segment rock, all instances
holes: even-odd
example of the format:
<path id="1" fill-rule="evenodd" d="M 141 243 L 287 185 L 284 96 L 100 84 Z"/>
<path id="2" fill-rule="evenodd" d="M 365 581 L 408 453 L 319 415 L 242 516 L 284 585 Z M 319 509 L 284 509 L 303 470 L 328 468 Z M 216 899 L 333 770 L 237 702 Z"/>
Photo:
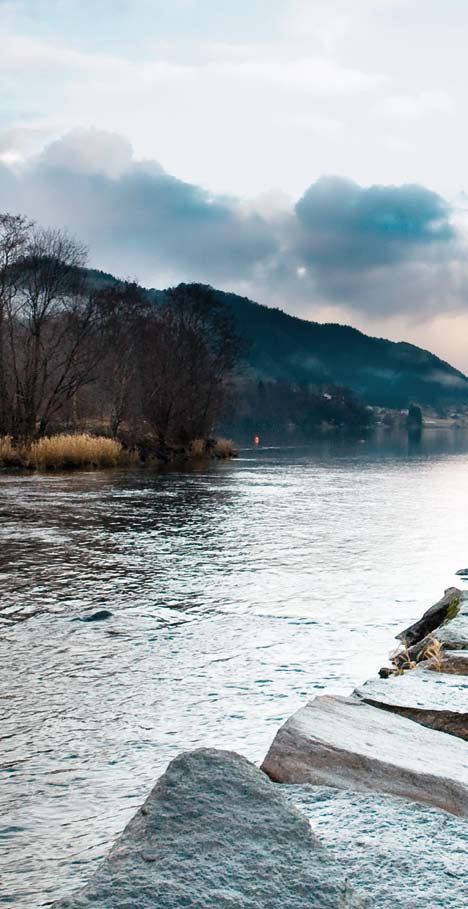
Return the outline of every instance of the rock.
<path id="1" fill-rule="evenodd" d="M 393 655 L 392 660 L 395 666 L 399 668 L 410 668 L 411 662 L 419 662 L 434 657 L 434 651 L 441 648 L 445 650 L 468 650 L 468 605 L 467 592 L 461 592 L 457 615 L 453 618 L 446 618 L 445 622 L 416 643 Z"/>
<path id="2" fill-rule="evenodd" d="M 457 815 L 468 816 L 468 755 L 465 743 L 459 739 L 420 725 L 408 719 L 368 705 L 357 698 L 322 696 L 316 698 L 294 714 L 279 730 L 261 767 L 275 781 L 286 783 L 310 783 L 350 789 L 379 791 L 435 806 Z"/>
<path id="3" fill-rule="evenodd" d="M 465 568 L 458 570 L 456 573 L 457 576 L 468 577 L 468 568 Z"/>
<path id="4" fill-rule="evenodd" d="M 393 674 L 397 671 L 396 670 L 395 667 L 382 667 L 379 671 L 379 677 L 384 679 L 388 678 Z"/>
<path id="5" fill-rule="evenodd" d="M 465 677 L 452 674 L 437 673 L 420 668 L 397 674 L 385 679 L 372 679 L 356 689 L 354 693 L 368 704 L 399 714 L 423 725 L 468 740 L 468 685 Z"/>
<path id="6" fill-rule="evenodd" d="M 468 651 L 462 650 L 442 650 L 440 656 L 429 659 L 418 664 L 418 668 L 444 673 L 463 675 L 468 675 Z"/>
<path id="7" fill-rule="evenodd" d="M 102 621 L 108 618 L 112 617 L 113 613 L 105 609 L 102 609 L 90 614 L 81 617 L 80 616 L 78 620 L 82 622 L 89 622 Z"/>
<path id="8" fill-rule="evenodd" d="M 394 665 L 399 668 L 411 668 L 411 663 L 425 661 L 433 658 L 434 648 L 450 651 L 468 651 L 468 615 L 460 614 L 453 620 L 437 629 L 433 634 L 427 636 L 421 641 L 409 648 L 396 654 L 393 658 Z"/>
<path id="9" fill-rule="evenodd" d="M 336 863 L 314 835 L 306 818 L 286 801 L 281 790 L 247 760 L 233 753 L 204 749 L 176 757 L 140 809 L 130 822 L 98 871 L 82 891 L 55 904 L 58 909 L 198 909 L 341 909 L 366 906 L 346 880 L 346 862 Z"/>
<path id="10" fill-rule="evenodd" d="M 377 793 L 362 793 L 310 786 L 283 786 L 282 790 L 288 799 L 305 813 L 317 834 L 339 863 L 346 863 L 348 879 L 368 899 L 369 905 L 381 909 L 430 909 L 467 909 L 466 893 L 468 866 L 468 830 L 466 821 L 432 808 Z"/>
<path id="11" fill-rule="evenodd" d="M 468 650 L 468 614 L 463 613 L 459 615 L 447 624 L 437 629 L 435 634 L 442 647 L 447 650 Z"/>
<path id="12" fill-rule="evenodd" d="M 446 621 L 456 616 L 460 607 L 460 602 L 463 595 L 461 590 L 455 587 L 451 587 L 446 590 L 443 597 L 438 602 L 425 612 L 420 620 L 397 635 L 397 639 L 403 642 L 407 647 L 416 644 Z"/>

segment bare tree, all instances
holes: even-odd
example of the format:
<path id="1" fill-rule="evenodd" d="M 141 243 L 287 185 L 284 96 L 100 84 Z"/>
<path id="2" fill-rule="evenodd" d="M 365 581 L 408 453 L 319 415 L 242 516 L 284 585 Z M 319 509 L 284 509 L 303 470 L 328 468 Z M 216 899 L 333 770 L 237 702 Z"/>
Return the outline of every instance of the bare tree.
<path id="1" fill-rule="evenodd" d="M 10 403 L 14 435 L 29 438 L 45 432 L 50 421 L 73 396 L 81 386 L 91 380 L 97 353 L 91 339 L 96 321 L 96 296 L 87 288 L 83 269 L 86 259 L 86 250 L 63 231 L 34 229 L 29 235 L 9 274 L 9 289 L 4 307 L 7 360 L 11 386 Z"/>
<path id="2" fill-rule="evenodd" d="M 183 443 L 210 435 L 226 397 L 230 376 L 238 351 L 238 341 L 229 311 L 209 286 L 184 284 L 165 292 L 163 299 L 151 303 L 147 294 L 130 281 L 92 289 L 92 278 L 86 270 L 86 249 L 64 231 L 39 229 L 22 216 L 2 215 L 0 219 L 0 433 L 28 440 L 44 434 L 52 424 L 74 422 L 77 411 L 85 421 L 100 407 L 100 419 L 108 421 L 112 435 L 118 434 L 125 422 L 127 432 L 142 419 L 161 442 Z M 94 391 L 84 391 L 93 382 Z"/>
<path id="3" fill-rule="evenodd" d="M 145 328 L 145 334 L 141 344 L 142 409 L 144 417 L 157 434 L 161 443 L 169 441 L 185 443 L 199 437 L 206 437 L 212 433 L 215 421 L 225 401 L 229 378 L 238 353 L 239 343 L 229 311 L 217 299 L 211 287 L 195 285 L 181 285 L 166 292 L 165 301 L 155 308 L 152 316 Z"/>
<path id="4" fill-rule="evenodd" d="M 14 293 L 14 282 L 13 278 L 18 261 L 24 254 L 25 248 L 33 227 L 33 223 L 27 220 L 23 215 L 0 214 L 0 435 L 9 433 L 12 428 L 12 403 L 10 395 L 11 389 L 8 380 L 8 352 L 6 322 L 7 315 L 11 307 L 11 300 Z"/>
<path id="5" fill-rule="evenodd" d="M 103 342 L 103 355 L 99 371 L 99 386 L 108 416 L 110 431 L 116 437 L 124 421 L 134 417 L 138 408 L 137 391 L 139 372 L 139 345 L 149 313 L 149 304 L 138 285 L 132 282 L 119 282 L 103 289 L 97 294 L 97 301 L 100 331 Z"/>

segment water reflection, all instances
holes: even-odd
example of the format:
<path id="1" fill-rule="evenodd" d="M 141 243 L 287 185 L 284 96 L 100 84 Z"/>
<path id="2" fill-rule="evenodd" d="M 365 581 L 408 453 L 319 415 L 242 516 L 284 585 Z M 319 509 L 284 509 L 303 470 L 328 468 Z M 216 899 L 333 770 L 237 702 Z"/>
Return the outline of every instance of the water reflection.
<path id="1" fill-rule="evenodd" d="M 39 477 L 0 476 L 0 536 L 2 600 L 0 733 L 4 771 L 0 798 L 4 904 L 22 907 L 40 906 L 80 885 L 172 756 L 180 750 L 208 744 L 236 749 L 260 761 L 279 723 L 307 698 L 326 689 L 345 693 L 379 667 L 398 627 L 412 619 L 453 581 L 453 571 L 467 563 L 468 439 L 461 433 L 424 435 L 416 445 L 405 435 L 351 441 L 327 438 L 309 447 L 244 451 L 238 462 L 190 471 L 155 474 L 143 471 Z M 102 623 L 80 623 L 75 618 L 98 607 L 112 610 L 113 617 Z"/>

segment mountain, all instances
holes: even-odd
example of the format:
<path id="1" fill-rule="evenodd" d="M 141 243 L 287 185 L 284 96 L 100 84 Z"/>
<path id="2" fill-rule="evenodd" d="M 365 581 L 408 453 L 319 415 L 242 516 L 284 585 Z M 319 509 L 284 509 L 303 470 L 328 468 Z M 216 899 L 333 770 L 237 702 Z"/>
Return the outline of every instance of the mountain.
<path id="1" fill-rule="evenodd" d="M 406 408 L 412 400 L 424 406 L 440 407 L 468 403 L 468 379 L 464 374 L 430 352 L 412 344 L 371 337 L 352 327 L 330 323 L 323 324 L 298 318 L 232 293 L 214 290 L 215 297 L 231 310 L 239 333 L 245 343 L 244 368 L 250 377 L 266 381 L 280 381 L 290 384 L 337 385 L 349 387 L 360 398 L 368 404 L 394 408 Z M 90 276 L 93 284 L 101 286 L 114 282 L 116 278 L 103 272 L 91 271 Z M 145 292 L 155 303 L 164 299 L 164 291 L 152 289 Z"/>
<path id="2" fill-rule="evenodd" d="M 236 295 L 217 291 L 217 296 L 232 310 L 239 331 L 248 343 L 247 361 L 250 368 L 261 378 L 300 383 L 334 384 L 347 386 L 369 404 L 405 409 L 410 401 L 417 401 L 423 405 L 437 405 L 468 401 L 468 378 L 461 372 L 428 351 L 408 343 L 391 341 L 369 336 L 351 327 L 331 323 L 323 324 L 294 317 L 278 309 L 272 309 Z"/>

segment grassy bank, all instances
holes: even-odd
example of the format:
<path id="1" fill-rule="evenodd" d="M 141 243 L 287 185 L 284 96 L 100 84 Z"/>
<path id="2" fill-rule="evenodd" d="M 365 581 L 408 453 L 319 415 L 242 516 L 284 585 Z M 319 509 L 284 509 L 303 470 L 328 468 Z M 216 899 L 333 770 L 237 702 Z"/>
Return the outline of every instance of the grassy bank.
<path id="1" fill-rule="evenodd" d="M 59 434 L 42 438 L 29 444 L 23 443 L 14 443 L 11 437 L 0 437 L 0 466 L 5 468 L 14 467 L 38 471 L 112 468 L 131 464 L 135 465 L 158 466 L 174 463 L 212 459 L 223 459 L 236 456 L 237 452 L 232 442 L 226 439 L 212 440 L 197 439 L 185 446 L 158 445 L 153 439 L 147 438 L 130 446 L 126 446 L 117 440 L 102 436 L 96 436 L 89 433 L 76 433 L 74 434 Z"/>

